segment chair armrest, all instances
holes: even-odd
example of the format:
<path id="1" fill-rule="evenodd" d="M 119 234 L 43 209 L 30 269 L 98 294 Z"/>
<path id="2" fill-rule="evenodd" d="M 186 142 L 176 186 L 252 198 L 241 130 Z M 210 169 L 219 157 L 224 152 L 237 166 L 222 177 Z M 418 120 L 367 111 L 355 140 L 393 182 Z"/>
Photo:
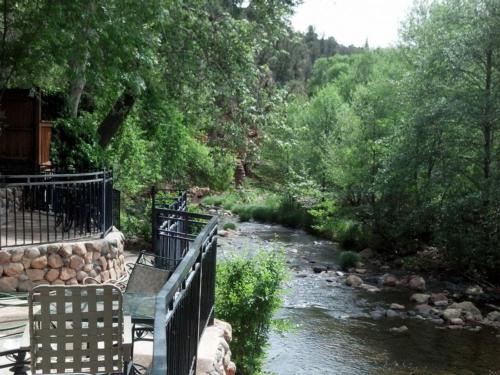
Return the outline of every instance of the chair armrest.
<path id="1" fill-rule="evenodd" d="M 132 339 L 132 325 L 131 316 L 129 315 L 124 315 L 123 318 L 123 328 L 124 330 L 122 347 L 123 347 L 123 358 L 125 362 L 131 361 Z"/>

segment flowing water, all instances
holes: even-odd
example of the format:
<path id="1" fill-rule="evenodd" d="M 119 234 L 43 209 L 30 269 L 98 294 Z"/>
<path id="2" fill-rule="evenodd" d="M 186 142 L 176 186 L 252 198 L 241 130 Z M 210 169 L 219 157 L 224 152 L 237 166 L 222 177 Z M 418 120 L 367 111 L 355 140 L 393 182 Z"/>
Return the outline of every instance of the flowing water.
<path id="1" fill-rule="evenodd" d="M 285 333 L 271 332 L 265 370 L 277 375 L 312 374 L 340 374 L 344 375 L 371 374 L 458 374 L 500 374 L 500 341 L 495 330 L 486 326 L 476 332 L 465 329 L 453 330 L 440 328 L 431 322 L 415 318 L 384 318 L 376 320 L 369 318 L 367 314 L 377 309 L 387 309 L 390 304 L 395 302 L 410 306 L 409 299 L 410 291 L 402 289 L 384 290 L 374 293 L 345 286 L 342 278 L 336 277 L 334 272 L 314 274 L 311 263 L 334 265 L 338 250 L 333 243 L 321 240 L 302 231 L 255 223 L 240 223 L 236 233 L 219 240 L 219 262 L 233 253 L 251 253 L 259 249 L 274 250 L 284 248 L 292 275 L 286 284 L 286 294 L 283 308 L 277 313 L 277 317 L 288 319 L 293 328 Z M 388 331 L 392 327 L 404 325 L 409 328 L 408 332 L 399 334 Z"/>

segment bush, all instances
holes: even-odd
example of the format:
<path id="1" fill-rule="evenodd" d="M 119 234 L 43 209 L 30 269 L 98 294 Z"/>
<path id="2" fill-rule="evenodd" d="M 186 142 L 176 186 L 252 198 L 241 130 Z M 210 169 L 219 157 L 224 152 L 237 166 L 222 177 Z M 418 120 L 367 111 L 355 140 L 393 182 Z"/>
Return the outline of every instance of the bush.
<path id="1" fill-rule="evenodd" d="M 228 222 L 224 224 L 223 227 L 224 230 L 236 230 L 236 224 L 231 222 Z"/>
<path id="2" fill-rule="evenodd" d="M 265 353 L 265 348 L 272 322 L 273 313 L 282 305 L 282 284 L 286 275 L 286 270 L 283 255 L 279 253 L 272 253 L 261 251 L 253 258 L 235 257 L 217 265 L 216 301 L 215 312 L 217 317 L 230 323 L 233 328 L 233 339 L 231 346 L 233 358 L 238 367 L 238 372 L 245 375 L 256 374 L 261 371 Z"/>
<path id="3" fill-rule="evenodd" d="M 344 270 L 355 267 L 356 265 L 360 260 L 360 255 L 352 251 L 345 251 L 340 253 L 339 257 L 338 262 L 341 268 Z"/>

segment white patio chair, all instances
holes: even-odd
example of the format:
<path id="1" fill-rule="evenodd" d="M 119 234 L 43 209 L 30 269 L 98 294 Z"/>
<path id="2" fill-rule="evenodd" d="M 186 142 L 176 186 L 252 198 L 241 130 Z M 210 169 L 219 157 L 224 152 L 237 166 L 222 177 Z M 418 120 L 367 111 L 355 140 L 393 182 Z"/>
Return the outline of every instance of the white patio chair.
<path id="1" fill-rule="evenodd" d="M 31 356 L 31 369 L 33 374 L 92 373 L 129 373 L 131 369 L 131 318 L 123 315 L 121 290 L 112 285 L 87 285 L 85 286 L 36 286 L 29 296 L 29 323 L 24 338 L 24 346 L 29 347 Z M 35 309 L 34 304 L 38 305 Z"/>

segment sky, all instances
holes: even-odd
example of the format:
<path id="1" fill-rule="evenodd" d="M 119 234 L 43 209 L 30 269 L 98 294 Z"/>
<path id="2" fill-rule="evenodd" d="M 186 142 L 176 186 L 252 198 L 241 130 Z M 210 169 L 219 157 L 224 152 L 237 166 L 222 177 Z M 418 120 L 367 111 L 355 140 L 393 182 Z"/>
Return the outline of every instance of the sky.
<path id="1" fill-rule="evenodd" d="M 413 0 L 306 0 L 296 8 L 296 12 L 292 18 L 292 25 L 296 31 L 306 31 L 309 25 L 313 25 L 318 35 L 328 37 L 332 36 L 341 44 L 348 45 L 363 46 L 367 38 L 370 47 L 386 47 L 395 45 L 398 37 L 398 29 L 411 7 Z"/>

